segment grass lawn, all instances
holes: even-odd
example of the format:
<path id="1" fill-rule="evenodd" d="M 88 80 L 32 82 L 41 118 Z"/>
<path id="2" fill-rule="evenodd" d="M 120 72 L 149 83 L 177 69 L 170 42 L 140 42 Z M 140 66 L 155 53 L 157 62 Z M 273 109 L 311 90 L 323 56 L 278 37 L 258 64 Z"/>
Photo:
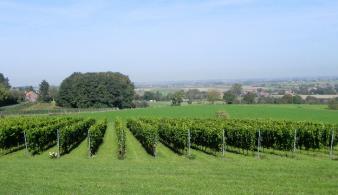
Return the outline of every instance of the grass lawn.
<path id="1" fill-rule="evenodd" d="M 103 113 L 86 113 L 80 115 L 98 118 L 108 117 L 109 121 L 109 126 L 105 136 L 104 141 L 95 157 L 88 159 L 87 154 L 87 141 L 83 142 L 69 154 L 63 156 L 57 160 L 48 159 L 48 151 L 56 151 L 55 147 L 44 153 L 33 157 L 26 157 L 23 150 L 0 157 L 0 194 L 121 194 L 125 193 L 140 194 L 161 194 L 165 193 L 172 194 L 338 194 L 338 165 L 336 160 L 328 160 L 328 155 L 314 156 L 302 152 L 297 154 L 295 158 L 290 158 L 269 154 L 264 154 L 264 158 L 259 160 L 252 155 L 246 156 L 227 152 L 225 158 L 209 155 L 199 151 L 193 150 L 194 160 L 176 154 L 160 143 L 158 150 L 158 157 L 154 158 L 147 154 L 138 141 L 128 131 L 127 138 L 127 158 L 123 160 L 117 160 L 117 142 L 112 125 L 113 117 L 153 116 L 164 117 L 214 117 L 216 111 L 227 111 L 232 118 L 265 118 L 299 120 L 321 121 L 329 123 L 338 123 L 338 112 L 325 109 L 325 106 L 265 105 L 192 105 L 179 107 L 156 107 L 144 109 L 126 110 Z"/>
<path id="2" fill-rule="evenodd" d="M 203 105 L 189 105 L 177 107 L 173 106 L 143 108 L 130 110 L 123 110 L 111 112 L 106 112 L 91 114 L 93 113 L 85 113 L 80 115 L 84 116 L 113 118 L 117 116 L 124 118 L 133 117 L 143 117 L 147 116 L 152 117 L 189 117 L 206 118 L 215 117 L 217 111 L 224 111 L 228 112 L 231 118 L 247 118 L 251 119 L 256 118 L 266 118 L 280 120 L 282 119 L 300 121 L 304 120 L 316 122 L 334 123 L 338 123 L 338 111 L 328 110 L 326 105 L 222 105 L 224 104 L 207 105 L 201 104 Z"/>

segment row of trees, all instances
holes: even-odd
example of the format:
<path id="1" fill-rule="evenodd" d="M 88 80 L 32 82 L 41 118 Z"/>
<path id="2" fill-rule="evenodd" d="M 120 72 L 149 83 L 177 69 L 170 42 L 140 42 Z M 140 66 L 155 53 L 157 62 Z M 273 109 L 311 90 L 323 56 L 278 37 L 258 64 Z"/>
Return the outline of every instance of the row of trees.
<path id="1" fill-rule="evenodd" d="M 322 103 L 321 100 L 313 96 L 308 96 L 304 99 L 298 95 L 286 94 L 281 97 L 266 96 L 260 95 L 262 96 L 256 95 L 260 93 L 251 92 L 243 93 L 242 85 L 238 84 L 234 84 L 229 90 L 224 92 L 223 95 L 219 90 L 200 91 L 197 89 L 191 89 L 187 91 L 180 90 L 174 93 L 170 93 L 166 95 L 164 95 L 158 91 L 154 92 L 150 91 L 146 91 L 143 96 L 136 96 L 138 100 L 142 100 L 147 101 L 151 100 L 162 101 L 171 101 L 173 105 L 180 105 L 184 101 L 190 104 L 194 101 L 208 100 L 211 104 L 217 101 L 223 101 L 228 104 L 238 104 L 242 103 L 249 104 L 256 104 L 254 103 L 263 104 L 318 104 Z M 335 100 L 331 100 L 331 104 Z"/>
<path id="2" fill-rule="evenodd" d="M 9 79 L 6 77 L 1 73 L 0 74 L 0 106 L 4 106 L 13 104 L 17 103 L 17 100 L 14 93 L 10 90 L 11 88 L 10 84 L 9 83 Z"/>
<path id="3" fill-rule="evenodd" d="M 26 101 L 25 100 L 25 93 L 31 91 L 35 92 L 35 91 L 32 86 L 26 87 L 22 87 L 12 88 L 9 82 L 9 79 L 6 77 L 1 73 L 0 74 L 0 106 L 3 106 L 15 104 Z M 49 102 L 56 97 L 57 92 L 57 88 L 55 87 L 50 87 L 49 83 L 47 81 L 43 80 L 40 84 L 39 86 L 39 90 L 36 92 L 39 96 L 39 101 L 42 102 Z"/>
<path id="4" fill-rule="evenodd" d="M 116 107 L 120 108 L 141 107 L 148 107 L 147 101 L 153 100 L 158 101 L 171 101 L 174 106 L 180 105 L 184 101 L 190 104 L 194 101 L 202 101 L 206 100 L 212 103 L 219 101 L 223 101 L 228 104 L 237 104 L 241 103 L 250 104 L 258 103 L 263 104 L 300 104 L 304 103 L 315 104 L 321 103 L 320 100 L 312 96 L 308 96 L 304 101 L 299 95 L 284 94 L 281 98 L 277 97 L 260 95 L 262 91 L 256 93 L 252 92 L 243 93 L 243 88 L 241 84 L 233 84 L 229 90 L 222 93 L 218 90 L 201 91 L 197 89 L 191 89 L 186 91 L 182 90 L 166 94 L 156 91 L 146 91 L 142 96 L 134 92 L 134 86 L 127 76 L 120 73 L 105 72 L 99 73 L 74 73 L 63 81 L 60 88 L 52 87 L 45 79 L 40 83 L 38 92 L 36 92 L 39 96 L 38 100 L 41 102 L 49 102 L 53 100 L 60 106 L 78 108 L 101 107 Z M 4 106 L 21 102 L 25 100 L 25 92 L 30 91 L 34 91 L 33 87 L 17 88 L 12 89 L 8 81 L 10 80 L 0 73 L 0 106 Z M 329 103 L 329 109 L 338 109 L 338 99 L 332 99 Z"/>
<path id="5" fill-rule="evenodd" d="M 159 91 L 145 91 L 143 95 L 135 94 L 135 100 L 140 100 L 149 101 L 153 100 L 158 101 L 169 101 L 173 99 L 176 94 L 177 96 L 177 92 L 174 92 L 166 94 L 162 93 Z M 207 99 L 208 93 L 204 91 L 201 91 L 197 89 L 191 89 L 187 91 L 180 90 L 182 91 L 179 91 L 180 95 L 183 95 L 183 98 L 185 98 L 191 101 Z"/>
<path id="6" fill-rule="evenodd" d="M 97 107 L 111 107 L 126 108 L 133 107 L 134 90 L 134 86 L 127 76 L 119 73 L 107 72 L 103 72 L 99 73 L 74 73 L 63 81 L 59 89 L 55 87 L 51 87 L 45 79 L 40 83 L 38 92 L 31 87 L 24 87 L 12 89 L 9 83 L 9 79 L 0 73 L 0 106 L 2 106 L 19 103 L 25 101 L 26 93 L 32 91 L 38 94 L 38 102 L 51 102 L 52 100 L 56 100 L 57 104 L 64 107 L 82 108 Z"/>
<path id="7" fill-rule="evenodd" d="M 333 84 L 318 85 L 314 84 L 303 84 L 298 87 L 293 89 L 294 92 L 298 94 L 307 95 L 334 95 L 338 93 L 338 84 L 333 85 Z"/>
<path id="8" fill-rule="evenodd" d="M 39 100 L 41 102 L 50 102 L 56 100 L 58 95 L 58 87 L 54 86 L 50 86 L 50 84 L 45 80 L 43 80 L 39 85 L 39 89 L 37 93 L 38 93 L 39 97 L 38 101 Z"/>

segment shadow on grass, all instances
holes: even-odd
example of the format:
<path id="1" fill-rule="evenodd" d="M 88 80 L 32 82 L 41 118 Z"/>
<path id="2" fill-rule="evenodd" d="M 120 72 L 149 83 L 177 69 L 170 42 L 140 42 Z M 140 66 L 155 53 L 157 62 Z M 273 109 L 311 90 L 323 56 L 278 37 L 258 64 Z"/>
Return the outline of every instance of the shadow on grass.
<path id="1" fill-rule="evenodd" d="M 16 147 L 8 149 L 7 149 L 0 151 L 0 157 L 10 154 L 16 152 L 25 148 L 25 145 L 21 145 L 21 146 Z"/>
<path id="2" fill-rule="evenodd" d="M 87 137 L 84 137 L 84 138 L 80 140 L 76 143 L 75 143 L 66 151 L 60 151 L 60 156 L 62 156 L 70 154 L 72 151 L 73 150 L 79 146 Z M 62 150 L 61 147 L 60 150 Z"/>
<path id="3" fill-rule="evenodd" d="M 180 156 L 186 155 L 186 151 L 184 151 L 177 149 L 171 144 L 168 143 L 161 139 L 160 140 L 160 141 L 163 145 L 167 147 L 172 151 Z"/>

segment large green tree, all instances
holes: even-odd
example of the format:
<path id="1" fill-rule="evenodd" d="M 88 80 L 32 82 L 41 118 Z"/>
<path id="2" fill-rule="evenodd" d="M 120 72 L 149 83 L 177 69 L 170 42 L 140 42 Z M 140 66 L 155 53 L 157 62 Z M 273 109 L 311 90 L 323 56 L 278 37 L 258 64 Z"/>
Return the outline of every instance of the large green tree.
<path id="1" fill-rule="evenodd" d="M 1 73 L 0 74 L 0 84 L 4 86 L 6 89 L 10 89 L 11 87 L 9 83 L 9 79 L 6 77 Z"/>
<path id="2" fill-rule="evenodd" d="M 132 107 L 132 103 L 134 95 L 134 86 L 129 77 L 124 75 L 120 73 L 108 72 L 101 72 L 97 73 L 74 73 L 63 81 L 59 89 L 57 100 L 57 104 L 61 106 L 68 107 L 80 108 L 99 107 L 109 107 L 128 108 Z"/>
<path id="3" fill-rule="evenodd" d="M 155 92 L 151 91 L 146 91 L 143 96 L 143 100 L 145 100 L 149 101 L 150 100 L 154 100 L 159 101 L 163 99 L 163 95 L 158 91 Z"/>
<path id="4" fill-rule="evenodd" d="M 231 91 L 227 91 L 226 92 L 225 91 L 223 95 L 223 99 L 227 104 L 231 104 L 235 102 L 234 101 L 236 100 L 236 95 Z"/>
<path id="5" fill-rule="evenodd" d="M 45 80 L 44 80 L 40 83 L 39 88 L 39 100 L 42 102 L 50 102 L 51 99 L 49 93 L 49 83 Z"/>
<path id="6" fill-rule="evenodd" d="M 17 100 L 13 95 L 9 89 L 2 84 L 0 84 L 0 106 L 4 106 L 14 104 L 18 103 L 17 102 Z"/>
<path id="7" fill-rule="evenodd" d="M 207 92 L 204 92 L 197 89 L 190 89 L 184 93 L 186 94 L 185 95 L 188 100 L 189 98 L 189 101 L 198 100 L 208 99 L 207 98 Z"/>
<path id="8" fill-rule="evenodd" d="M 295 104 L 300 104 L 304 103 L 304 101 L 301 96 L 297 95 L 293 96 L 293 99 L 292 103 Z"/>
<path id="9" fill-rule="evenodd" d="M 328 108 L 334 110 L 338 110 L 338 98 L 333 98 L 329 100 L 328 104 Z"/>
<path id="10" fill-rule="evenodd" d="M 18 103 L 17 102 L 17 101 L 16 97 L 15 97 L 10 89 L 11 89 L 11 87 L 9 83 L 9 79 L 5 77 L 1 72 L 0 74 L 0 106 L 4 106 L 14 104 Z"/>
<path id="11" fill-rule="evenodd" d="M 49 89 L 49 93 L 51 100 L 55 100 L 57 97 L 58 91 L 58 87 L 54 86 L 50 86 Z"/>
<path id="12" fill-rule="evenodd" d="M 238 97 L 242 94 L 243 90 L 242 85 L 238 83 L 234 83 L 236 84 L 233 84 L 230 90 L 232 92 L 237 96 L 235 97 Z"/>
<path id="13" fill-rule="evenodd" d="M 221 98 L 221 93 L 217 90 L 209 90 L 208 93 L 207 99 L 210 103 L 214 104 L 214 102 L 220 100 Z"/>
<path id="14" fill-rule="evenodd" d="M 243 98 L 243 101 L 248 104 L 254 104 L 255 102 L 255 100 L 257 96 L 256 94 L 252 92 L 249 92 L 245 94 Z"/>
<path id="15" fill-rule="evenodd" d="M 10 94 L 8 90 L 4 85 L 0 84 L 0 106 L 2 106 L 6 105 L 6 103 L 8 100 L 10 96 Z"/>
<path id="16" fill-rule="evenodd" d="M 283 96 L 280 101 L 282 102 L 280 103 L 289 104 L 293 104 L 293 95 L 289 94 L 287 94 Z"/>
<path id="17" fill-rule="evenodd" d="M 184 91 L 178 91 L 174 93 L 171 98 L 172 104 L 174 106 L 180 106 L 183 101 L 184 96 L 184 94 L 185 96 Z"/>

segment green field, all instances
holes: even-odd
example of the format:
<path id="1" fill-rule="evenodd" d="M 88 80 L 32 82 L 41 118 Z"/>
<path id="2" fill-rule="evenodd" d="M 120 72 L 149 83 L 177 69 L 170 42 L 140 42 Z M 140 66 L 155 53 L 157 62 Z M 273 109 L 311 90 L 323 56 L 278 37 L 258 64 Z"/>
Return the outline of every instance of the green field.
<path id="1" fill-rule="evenodd" d="M 108 118 L 109 124 L 103 143 L 95 157 L 88 159 L 87 154 L 87 142 L 83 141 L 75 150 L 57 160 L 48 159 L 48 151 L 56 151 L 55 146 L 42 154 L 32 157 L 26 157 L 23 150 L 0 157 L 0 194 L 121 194 L 125 193 L 140 194 L 245 194 L 338 194 L 338 165 L 336 160 L 329 160 L 327 154 L 319 155 L 315 153 L 302 151 L 293 158 L 269 154 L 264 154 L 263 159 L 257 159 L 252 153 L 248 156 L 227 152 L 225 158 L 206 154 L 200 151 L 193 150 L 194 160 L 178 155 L 161 144 L 158 148 L 158 157 L 155 158 L 147 154 L 138 141 L 128 131 L 127 138 L 127 159 L 118 161 L 117 154 L 117 142 L 112 125 L 113 119 L 118 116 L 124 118 L 146 116 L 169 117 L 214 117 L 217 111 L 227 111 L 231 118 L 262 118 L 319 121 L 327 123 L 338 123 L 338 112 L 327 110 L 325 106 L 295 105 L 193 105 L 178 107 L 154 107 L 143 109 L 139 109 L 92 113 L 84 113 L 76 115 L 98 118 Z"/>
<path id="2" fill-rule="evenodd" d="M 331 123 L 338 123 L 338 112 L 333 110 L 328 110 L 326 105 L 228 105 L 217 104 L 213 105 L 191 105 L 176 107 L 168 106 L 152 107 L 144 109 L 123 110 L 114 112 L 104 113 L 97 113 L 94 115 L 90 113 L 86 114 L 81 114 L 85 116 L 104 117 L 113 118 L 117 116 L 124 118 L 133 117 L 141 117 L 145 116 L 154 117 L 187 117 L 206 118 L 215 117 L 217 111 L 225 111 L 230 114 L 230 118 L 242 118 L 253 119 L 264 118 L 281 120 L 283 119 L 288 120 L 301 121 L 305 120 L 307 121 Z"/>

